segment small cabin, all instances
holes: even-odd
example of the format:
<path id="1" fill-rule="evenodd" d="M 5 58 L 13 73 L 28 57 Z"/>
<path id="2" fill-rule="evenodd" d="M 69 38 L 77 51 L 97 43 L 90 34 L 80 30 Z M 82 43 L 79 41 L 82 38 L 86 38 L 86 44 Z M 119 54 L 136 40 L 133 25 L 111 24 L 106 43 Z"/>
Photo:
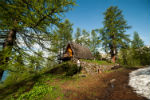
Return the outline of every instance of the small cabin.
<path id="1" fill-rule="evenodd" d="M 92 54 L 88 48 L 80 45 L 80 44 L 75 43 L 71 42 L 73 43 L 68 43 L 68 45 L 67 45 L 65 53 L 63 55 L 62 60 L 64 61 L 74 59 L 93 59 L 93 58 Z"/>

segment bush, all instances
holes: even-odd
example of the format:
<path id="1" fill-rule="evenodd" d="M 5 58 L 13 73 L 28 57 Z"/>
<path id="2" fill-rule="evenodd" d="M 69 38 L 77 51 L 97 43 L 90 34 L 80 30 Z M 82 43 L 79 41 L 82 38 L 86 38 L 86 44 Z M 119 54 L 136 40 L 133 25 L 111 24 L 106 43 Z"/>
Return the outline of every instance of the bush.
<path id="1" fill-rule="evenodd" d="M 143 48 L 133 49 L 134 48 L 122 49 L 120 50 L 117 62 L 123 65 L 137 66 L 146 65 L 150 65 L 150 60 L 149 62 L 150 56 L 150 48 L 148 47 L 141 47 Z"/>
<path id="2" fill-rule="evenodd" d="M 72 76 L 77 73 L 81 71 L 81 67 L 79 67 L 74 63 L 70 61 L 66 62 L 62 62 L 64 63 L 58 65 L 49 71 L 48 72 L 48 73 L 55 74 L 65 74 L 65 76 Z"/>
<path id="3" fill-rule="evenodd" d="M 94 58 L 97 60 L 101 60 L 102 58 L 102 56 L 97 50 L 95 54 L 94 53 Z"/>
<path id="4" fill-rule="evenodd" d="M 67 62 L 63 64 L 62 63 L 62 67 L 66 73 L 65 75 L 68 76 L 72 76 L 77 73 L 81 71 L 81 67 L 79 67 L 75 64 L 71 62 Z"/>
<path id="5" fill-rule="evenodd" d="M 71 66 L 66 73 L 66 76 L 72 76 L 77 73 L 81 70 L 81 67 L 76 67 L 78 66 L 74 64 L 74 65 Z"/>

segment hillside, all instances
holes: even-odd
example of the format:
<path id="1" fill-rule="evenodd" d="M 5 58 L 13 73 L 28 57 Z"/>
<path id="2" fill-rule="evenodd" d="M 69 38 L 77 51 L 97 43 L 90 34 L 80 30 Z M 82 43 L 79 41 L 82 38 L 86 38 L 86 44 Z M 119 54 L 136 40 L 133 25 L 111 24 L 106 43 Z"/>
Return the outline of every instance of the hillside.
<path id="1" fill-rule="evenodd" d="M 147 99 L 136 94 L 130 86 L 128 86 L 129 75 L 130 74 L 128 73 L 135 69 L 118 68 L 120 69 L 110 70 L 106 71 L 99 74 L 98 73 L 92 74 L 84 74 L 79 73 L 72 76 L 66 76 L 67 71 L 66 68 L 68 67 L 65 67 L 61 65 L 61 66 L 57 67 L 38 76 L 34 77 L 30 79 L 26 79 L 25 81 L 21 81 L 20 83 L 16 84 L 3 88 L 0 89 L 0 99 L 3 100 L 54 100 L 111 100 L 109 99 L 114 100 L 118 99 L 123 100 L 147 100 Z M 68 69 L 69 73 L 72 70 Z"/>

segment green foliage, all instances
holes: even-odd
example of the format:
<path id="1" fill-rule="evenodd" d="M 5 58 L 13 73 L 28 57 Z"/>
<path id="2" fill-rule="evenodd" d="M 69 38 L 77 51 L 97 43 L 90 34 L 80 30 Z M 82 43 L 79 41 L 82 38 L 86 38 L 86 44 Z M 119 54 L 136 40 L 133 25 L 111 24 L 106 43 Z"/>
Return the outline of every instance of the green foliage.
<path id="1" fill-rule="evenodd" d="M 120 63 L 122 65 L 133 66 L 140 65 L 140 64 L 139 60 L 133 58 L 134 56 L 133 52 L 131 48 L 127 48 L 125 49 L 120 49 L 119 55 L 118 56 L 117 63 Z"/>
<path id="2" fill-rule="evenodd" d="M 45 72 L 43 73 L 34 74 L 34 76 L 32 73 L 32 78 L 30 74 L 28 78 L 26 75 L 26 79 L 22 80 L 21 83 L 19 81 L 16 86 L 15 83 L 16 85 L 15 81 L 14 83 L 15 79 L 12 84 L 12 81 L 10 81 L 11 83 L 10 88 L 7 86 L 8 87 L 5 91 L 4 89 L 4 94 L 2 95 L 5 95 L 9 93 L 12 93 L 6 97 L 4 96 L 5 97 L 4 100 L 6 99 L 11 100 L 48 100 L 46 99 L 50 100 L 54 100 L 58 98 L 59 96 L 59 98 L 63 98 L 63 93 L 62 93 L 60 88 L 58 87 L 60 86 L 48 84 L 54 81 L 54 79 L 59 78 L 65 79 L 63 78 L 66 76 L 62 75 L 52 75 L 45 70 Z M 47 70 L 49 70 L 48 68 Z M 17 79 L 16 81 L 18 81 Z M 3 88 L 2 86 L 1 88 Z"/>
<path id="3" fill-rule="evenodd" d="M 31 56 L 26 53 L 22 51 L 20 53 L 14 52 L 13 51 L 11 55 L 6 54 L 8 53 L 3 53 L 1 62 L 4 62 L 2 63 L 4 64 L 0 65 L 1 69 L 10 71 L 10 73 L 15 73 L 13 74 L 28 72 L 36 72 L 39 67 L 45 67 L 45 64 L 43 62 L 44 60 L 42 56 L 42 53 L 40 52 L 36 53 L 39 55 L 33 55 L 35 56 L 31 55 Z M 10 60 L 6 61 L 8 57 L 9 57 Z"/>
<path id="4" fill-rule="evenodd" d="M 62 63 L 57 65 L 48 72 L 55 75 L 59 74 L 57 75 L 71 76 L 72 76 L 76 74 L 81 71 L 81 67 L 79 67 L 74 63 L 70 61 L 66 61 L 68 62 L 64 62 Z"/>
<path id="5" fill-rule="evenodd" d="M 41 0 L 37 2 L 36 0 L 23 1 L 17 0 L 10 0 L 12 1 L 6 0 L 1 0 L 0 3 L 0 11 L 3 11 L 0 13 L 0 17 L 1 23 L 0 29 L 5 30 L 10 29 L 14 29 L 14 27 L 18 29 L 25 30 L 25 28 L 35 28 L 42 31 L 46 31 L 45 28 L 51 24 L 58 24 L 60 19 L 64 12 L 66 12 L 71 9 L 74 4 L 75 6 L 75 2 L 72 0 L 64 0 L 66 1 L 58 0 Z"/>
<path id="6" fill-rule="evenodd" d="M 122 11 L 115 6 L 112 6 L 108 8 L 104 14 L 105 15 L 104 18 L 104 28 L 102 29 L 100 29 L 100 33 L 102 37 L 102 39 L 103 45 L 105 49 L 105 51 L 109 52 L 111 55 L 111 57 L 115 57 L 113 56 L 117 55 L 118 49 L 123 47 L 127 45 L 130 40 L 129 39 L 129 35 L 124 34 L 128 28 L 130 28 L 127 24 L 127 23 L 122 14 Z"/>
<path id="7" fill-rule="evenodd" d="M 134 32 L 133 40 L 131 44 L 131 46 L 133 49 L 137 49 L 143 47 L 144 45 L 144 43 L 141 38 L 140 38 L 138 33 L 136 32 Z"/>
<path id="8" fill-rule="evenodd" d="M 101 37 L 98 36 L 95 30 L 91 30 L 93 31 L 91 33 L 87 32 L 84 28 L 82 31 L 82 33 L 80 29 L 81 28 L 77 28 L 77 30 L 75 34 L 75 42 L 84 46 L 88 47 L 91 51 L 93 54 L 94 56 L 95 54 L 97 50 L 97 49 L 100 45 L 101 40 L 98 39 Z"/>
<path id="9" fill-rule="evenodd" d="M 66 73 L 65 75 L 68 76 L 72 76 L 77 73 L 81 71 L 81 67 L 79 67 L 75 64 L 71 62 L 66 62 L 61 65 L 62 69 L 63 68 Z"/>
<path id="10" fill-rule="evenodd" d="M 4 82 L 3 83 L 3 87 L 9 86 L 15 84 L 16 84 L 24 80 L 26 80 L 35 76 L 36 75 L 38 75 L 45 72 L 46 71 L 52 68 L 52 64 L 47 67 L 46 63 L 44 63 L 44 58 L 43 60 L 42 54 L 41 52 L 37 53 L 40 55 L 31 56 L 26 54 L 23 53 L 25 52 L 20 52 L 20 54 L 16 53 L 14 53 L 8 62 L 8 63 L 3 64 L 3 66 L 1 65 L 0 67 L 4 69 L 4 70 L 8 70 L 8 76 Z"/>
<path id="11" fill-rule="evenodd" d="M 71 67 L 70 65 L 66 73 L 66 76 L 72 76 L 77 73 L 81 71 L 81 65 L 79 68 L 76 64 L 72 64 Z"/>
<path id="12" fill-rule="evenodd" d="M 137 32 L 134 32 L 134 35 L 133 40 L 131 44 L 131 47 L 125 48 L 120 50 L 120 56 L 119 54 L 120 59 L 119 57 L 119 62 L 124 65 L 136 66 L 145 65 L 150 65 L 150 62 L 147 60 L 150 59 L 150 48 L 145 46 L 144 47 L 144 42 L 142 40 L 139 36 Z"/>
<path id="13" fill-rule="evenodd" d="M 100 54 L 97 50 L 94 54 L 95 59 L 97 60 L 101 60 L 102 58 L 101 54 Z"/>
<path id="14" fill-rule="evenodd" d="M 81 45 L 88 47 L 90 46 L 90 36 L 89 32 L 87 32 L 84 28 L 82 31 L 81 41 Z"/>
<path id="15" fill-rule="evenodd" d="M 79 44 L 83 44 L 82 43 L 81 40 L 82 42 L 81 38 L 81 34 L 82 36 L 80 28 L 77 28 L 77 30 L 75 34 L 75 42 Z"/>
<path id="16" fill-rule="evenodd" d="M 137 61 L 139 65 L 144 65 L 144 63 L 147 64 L 144 62 L 148 60 L 143 58 L 149 57 L 147 56 L 149 55 L 147 51 L 148 49 L 148 47 L 146 51 L 146 47 L 144 47 L 144 43 L 141 38 L 140 38 L 138 33 L 136 32 L 134 32 L 133 41 L 132 40 L 131 46 L 133 57 L 132 58 Z M 145 54 L 146 52 L 146 56 Z"/>
<path id="17" fill-rule="evenodd" d="M 100 46 L 100 42 L 101 42 L 100 38 L 95 31 L 96 30 L 92 30 L 91 33 L 90 46 L 89 46 L 91 50 L 91 52 L 95 55 L 98 47 Z"/>
<path id="18" fill-rule="evenodd" d="M 47 97 L 52 100 L 56 99 L 59 97 L 63 97 L 61 90 L 58 86 L 52 86 L 46 83 L 54 80 L 52 79 L 58 76 L 42 75 L 46 72 L 50 72 L 62 74 L 58 77 L 74 76 L 73 75 L 81 71 L 81 67 L 79 67 L 75 64 L 71 62 L 65 62 L 59 65 L 53 66 L 55 64 L 54 60 L 56 59 L 57 54 L 64 52 L 66 47 L 67 43 L 72 41 L 73 27 L 72 29 L 73 24 L 67 19 L 63 22 L 61 20 L 65 12 L 69 11 L 75 4 L 75 0 L 39 0 L 37 3 L 37 0 L 0 0 L 0 30 L 6 30 L 8 31 L 13 30 L 16 32 L 16 36 L 12 37 L 19 43 L 18 39 L 24 42 L 30 50 L 32 45 L 35 43 L 39 44 L 42 48 L 45 48 L 42 43 L 45 39 L 51 42 L 49 51 L 52 55 L 48 58 L 52 61 L 47 60 L 48 64 L 43 57 L 43 52 L 36 52 L 36 55 L 30 55 L 25 52 L 26 48 L 23 49 L 16 45 L 9 46 L 2 51 L 0 51 L 0 70 L 9 70 L 9 76 L 0 86 L 1 89 L 10 86 L 14 86 L 22 82 L 26 82 L 30 81 L 35 82 L 34 86 L 28 89 L 24 86 L 18 89 L 18 91 L 13 94 L 11 100 L 41 100 Z M 111 54 L 111 57 L 116 56 L 119 50 L 118 62 L 128 68 L 139 65 L 150 65 L 149 58 L 150 60 L 150 47 L 145 47 L 142 40 L 139 36 L 137 32 L 134 33 L 134 38 L 132 42 L 131 47 L 129 47 L 129 35 L 124 34 L 126 30 L 130 28 L 127 23 L 122 14 L 122 11 L 118 7 L 110 6 L 104 14 L 104 28 L 99 30 L 101 37 L 97 35 L 96 31 L 92 29 L 91 33 L 90 33 L 83 29 L 82 33 L 79 27 L 75 34 L 75 42 L 90 48 L 96 60 L 82 60 L 91 63 L 95 63 L 101 65 L 114 65 L 114 63 L 110 63 L 105 61 L 100 61 L 101 57 L 97 49 L 100 45 L 101 40 L 106 52 Z M 40 75 L 40 79 L 34 81 L 34 77 L 39 77 Z M 53 31 L 54 27 L 56 29 Z M 41 70 L 36 70 L 41 68 Z"/>
<path id="19" fill-rule="evenodd" d="M 20 72 L 20 73 L 24 71 L 26 68 L 23 60 L 24 60 L 23 54 L 25 53 L 21 52 L 19 53 L 21 54 L 19 54 L 15 52 L 8 53 L 11 51 L 9 50 L 7 50 L 7 49 L 3 51 L 2 54 L 1 63 L 0 68 L 4 70 L 7 70 L 11 72 Z"/>
<path id="20" fill-rule="evenodd" d="M 43 57 L 43 53 L 41 52 L 36 53 L 39 55 L 34 55 L 33 57 L 33 55 L 29 57 L 28 57 L 25 59 L 23 59 L 27 61 L 26 62 L 27 71 L 36 72 L 43 68 L 44 67 L 46 67 L 46 63 L 45 65 L 46 62 L 44 58 Z M 45 63 L 44 64 L 44 62 L 45 62 Z"/>
<path id="21" fill-rule="evenodd" d="M 24 87 L 19 88 L 19 89 L 16 94 L 11 96 L 11 100 L 45 100 L 47 96 L 49 98 L 47 99 L 54 100 L 58 97 L 63 98 L 63 93 L 61 93 L 61 89 L 57 86 L 53 86 L 46 83 L 46 82 L 51 81 L 53 81 L 53 77 L 54 78 L 56 77 L 49 75 L 42 75 L 36 82 L 32 88 L 29 89 L 31 90 L 25 91 L 27 87 L 28 86 Z"/>
<path id="22" fill-rule="evenodd" d="M 54 44 L 54 48 L 55 48 L 57 54 L 63 52 L 61 51 L 65 52 L 65 48 L 68 43 L 72 41 L 72 36 L 73 30 L 72 26 L 73 24 L 68 21 L 70 20 L 66 19 L 64 22 L 57 26 L 59 27 L 55 29 L 54 34 L 54 38 L 52 42 L 54 43 L 58 43 L 56 44 Z"/>
<path id="23" fill-rule="evenodd" d="M 9 52 L 9 58 L 8 56 L 3 59 L 7 61 L 0 62 L 1 65 L 7 67 L 7 65 L 4 65 L 9 63 L 9 60 L 13 59 L 11 57 L 13 56 L 11 52 L 13 51 L 19 53 L 20 53 L 20 50 L 26 51 L 29 50 L 33 52 L 31 53 L 36 53 L 38 52 L 34 52 L 32 49 L 33 44 L 35 43 L 40 45 L 42 49 L 45 48 L 49 50 L 49 51 L 53 51 L 46 46 L 45 46 L 43 42 L 44 41 L 51 40 L 51 32 L 53 28 L 53 27 L 62 26 L 61 21 L 64 15 L 64 13 L 72 9 L 72 8 L 75 4 L 75 1 L 73 0 L 39 0 L 37 3 L 37 0 L 11 0 L 0 0 L 0 11 L 2 11 L 0 14 L 0 30 L 8 31 L 6 35 L 10 35 L 8 36 L 5 42 L 6 45 L 4 51 L 3 49 L 4 52 L 7 51 Z M 36 62 L 37 59 L 32 59 L 32 62 Z M 34 66 L 38 66 L 43 63 L 35 63 L 38 64 Z M 8 53 L 5 53 L 5 57 L 7 54 Z M 9 48 L 9 50 L 5 50 L 8 48 Z M 2 69 L 6 69 L 8 68 L 4 68 Z M 20 48 L 20 45 L 21 43 L 21 47 Z M 68 23 L 68 21 L 65 22 Z M 22 46 L 26 46 L 24 47 L 22 47 Z M 14 44 L 15 42 L 15 46 Z"/>
<path id="24" fill-rule="evenodd" d="M 18 73 L 20 72 L 14 73 L 15 72 L 10 72 L 9 71 L 8 76 L 4 82 L 3 83 L 3 87 L 4 87 L 8 86 L 13 85 L 22 81 L 23 80 L 25 80 L 33 76 L 33 74 L 26 72 L 20 73 L 22 72 Z"/>
<path id="25" fill-rule="evenodd" d="M 144 47 L 137 49 L 129 48 L 125 49 L 121 49 L 118 56 L 118 63 L 123 64 L 121 65 L 134 66 L 149 65 L 150 65 L 149 58 L 150 60 L 150 48 L 145 46 Z"/>
<path id="26" fill-rule="evenodd" d="M 32 99 L 37 100 L 41 100 L 41 97 L 42 99 L 45 95 L 46 97 L 46 94 L 50 93 L 50 94 L 54 100 L 55 97 L 55 100 L 57 96 L 56 95 L 57 93 L 52 90 L 57 89 L 59 88 L 53 86 L 49 86 L 45 84 L 42 85 L 41 83 L 40 86 L 38 82 L 36 85 L 34 85 L 33 89 L 28 92 L 25 93 L 20 96 L 17 100 L 34 100 Z"/>
<path id="27" fill-rule="evenodd" d="M 150 47 L 143 47 L 142 50 L 139 51 L 141 51 L 140 56 L 141 54 L 141 58 L 140 61 L 141 59 L 141 64 L 144 65 L 150 65 L 150 60 L 149 62 L 150 56 Z"/>

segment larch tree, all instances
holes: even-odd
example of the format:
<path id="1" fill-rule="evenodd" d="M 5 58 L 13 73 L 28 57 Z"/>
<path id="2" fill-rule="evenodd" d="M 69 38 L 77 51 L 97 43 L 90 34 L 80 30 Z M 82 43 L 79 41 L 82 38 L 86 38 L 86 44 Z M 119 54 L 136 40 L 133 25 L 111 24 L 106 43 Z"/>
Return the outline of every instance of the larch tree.
<path id="1" fill-rule="evenodd" d="M 96 30 L 92 30 L 91 33 L 90 46 L 91 52 L 95 55 L 97 51 L 97 49 L 100 45 L 100 41 L 101 42 L 100 38 L 95 31 Z"/>
<path id="2" fill-rule="evenodd" d="M 88 32 L 84 29 L 82 30 L 81 41 L 81 45 L 85 46 L 89 48 L 90 44 L 90 36 L 89 32 Z"/>
<path id="3" fill-rule="evenodd" d="M 38 0 L 38 3 L 37 0 L 0 0 L 0 12 L 1 10 L 0 17 L 0 30 L 3 31 L 7 31 L 6 36 L 7 34 L 7 37 L 5 41 L 3 46 L 3 50 L 4 52 L 6 51 L 11 55 L 13 49 L 15 51 L 23 49 L 18 46 L 19 43 L 18 38 L 21 38 L 24 42 L 30 49 L 32 42 L 36 42 L 40 44 L 44 48 L 41 41 L 43 41 L 46 36 L 51 33 L 51 27 L 60 25 L 61 20 L 65 12 L 69 11 L 75 5 L 75 1 L 73 0 Z M 8 56 L 5 61 L 7 61 L 5 62 L 0 62 L 0 65 L 2 65 L 7 62 L 9 60 Z M 1 73 L 3 69 L 1 67 L 0 69 Z M 0 77 L 1 79 L 1 75 Z"/>
<path id="4" fill-rule="evenodd" d="M 144 43 L 141 38 L 139 37 L 139 34 L 137 32 L 134 32 L 134 36 L 133 36 L 133 39 L 131 43 L 132 55 L 133 55 L 133 59 L 137 60 L 137 63 L 141 63 L 142 64 L 142 62 L 141 61 L 144 61 L 142 59 L 145 57 L 142 57 L 143 54 L 145 54 L 143 53 Z M 143 54 L 142 53 L 143 53 Z M 146 60 L 145 60 L 146 61 Z"/>
<path id="5" fill-rule="evenodd" d="M 73 27 L 72 29 L 72 25 L 74 24 L 70 23 L 71 22 L 67 19 L 59 25 L 56 30 L 56 33 L 58 36 L 59 48 L 58 46 L 60 54 L 60 55 L 65 52 L 65 49 L 68 43 L 72 41 Z"/>
<path id="6" fill-rule="evenodd" d="M 134 49 L 138 49 L 144 46 L 144 43 L 141 38 L 140 38 L 138 33 L 136 32 L 134 32 L 133 41 L 131 43 L 131 47 Z"/>
<path id="7" fill-rule="evenodd" d="M 81 35 L 81 29 L 78 27 L 75 34 L 75 41 L 76 43 L 81 44 L 81 37 L 82 33 Z"/>
<path id="8" fill-rule="evenodd" d="M 100 32 L 102 37 L 103 43 L 103 45 L 106 51 L 110 53 L 112 61 L 113 62 L 115 63 L 116 57 L 117 54 L 119 49 L 125 46 L 130 41 L 129 39 L 129 35 L 125 34 L 126 30 L 130 28 L 131 27 L 127 25 L 127 21 L 125 20 L 123 14 L 122 16 L 122 11 L 115 6 L 113 6 L 109 7 L 106 11 L 105 13 L 104 11 L 104 20 L 103 25 L 104 23 L 104 28 L 100 30 Z"/>

